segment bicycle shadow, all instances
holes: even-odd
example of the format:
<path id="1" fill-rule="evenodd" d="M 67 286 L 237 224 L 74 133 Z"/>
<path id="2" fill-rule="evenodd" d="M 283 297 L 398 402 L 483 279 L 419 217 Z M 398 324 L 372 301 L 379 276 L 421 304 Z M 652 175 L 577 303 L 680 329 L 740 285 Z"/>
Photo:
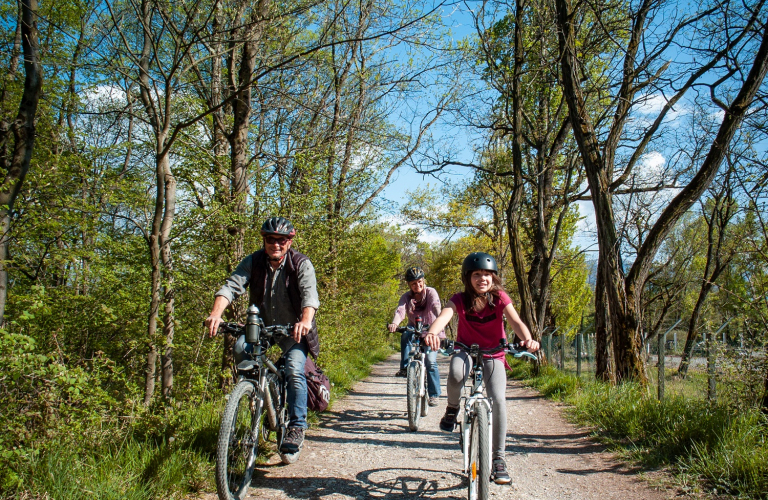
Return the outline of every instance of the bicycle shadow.
<path id="1" fill-rule="evenodd" d="M 427 498 L 456 499 L 465 498 L 466 478 L 460 474 L 438 470 L 407 468 L 382 468 L 363 471 L 357 474 L 354 479 L 333 477 L 294 477 L 288 474 L 278 475 L 273 467 L 268 478 L 264 477 L 263 471 L 255 470 L 250 487 L 265 488 L 282 492 L 290 498 L 310 499 L 311 500 L 342 495 L 354 498 L 374 498 L 382 500 L 389 500 L 407 498 Z"/>

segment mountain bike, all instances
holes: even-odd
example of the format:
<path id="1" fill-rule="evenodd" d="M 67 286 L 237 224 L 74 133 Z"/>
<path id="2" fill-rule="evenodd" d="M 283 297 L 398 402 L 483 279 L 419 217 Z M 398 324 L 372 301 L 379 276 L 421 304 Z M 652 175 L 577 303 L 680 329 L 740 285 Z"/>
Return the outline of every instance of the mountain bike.
<path id="1" fill-rule="evenodd" d="M 421 334 L 427 331 L 429 326 L 422 323 L 421 319 L 417 317 L 416 326 L 399 327 L 396 331 L 400 333 L 411 333 L 409 341 L 410 347 L 407 369 L 407 405 L 409 430 L 418 431 L 421 416 L 426 417 L 428 413 L 428 396 L 425 360 L 427 346 L 423 342 Z"/>
<path id="2" fill-rule="evenodd" d="M 255 305 L 248 308 L 246 326 L 235 323 L 221 323 L 219 331 L 231 334 L 238 338 L 243 334 L 245 339 L 243 359 L 237 366 L 238 382 L 230 393 L 223 414 L 218 437 L 216 465 L 216 483 L 219 500 L 239 500 L 245 497 L 252 477 L 260 442 L 267 442 L 272 432 L 275 433 L 277 450 L 283 462 L 287 464 L 295 462 L 299 454 L 280 454 L 280 448 L 288 428 L 287 388 L 284 370 L 284 356 L 275 364 L 267 358 L 266 351 L 273 345 L 290 336 L 293 329 L 292 325 L 265 326 Z"/>
<path id="3" fill-rule="evenodd" d="M 492 421 L 492 403 L 484 394 L 483 367 L 483 355 L 489 355 L 504 351 L 517 358 L 528 357 L 538 362 L 537 357 L 518 344 L 509 344 L 503 338 L 497 347 L 488 350 L 480 349 L 477 344 L 467 345 L 457 341 L 445 340 L 441 343 L 441 353 L 448 355 L 461 351 L 467 352 L 472 359 L 472 366 L 468 380 L 473 380 L 473 388 L 462 396 L 459 408 L 463 410 L 461 419 L 457 419 L 460 429 L 459 438 L 463 456 L 463 473 L 468 475 L 468 499 L 473 500 L 486 500 L 489 496 L 489 488 L 491 472 L 491 450 L 490 441 Z"/>

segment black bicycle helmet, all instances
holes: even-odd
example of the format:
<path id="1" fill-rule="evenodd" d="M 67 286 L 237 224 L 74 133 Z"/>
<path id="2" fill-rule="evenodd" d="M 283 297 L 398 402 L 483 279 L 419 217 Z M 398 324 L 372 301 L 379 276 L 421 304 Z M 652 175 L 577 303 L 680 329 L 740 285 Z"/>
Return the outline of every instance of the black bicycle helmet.
<path id="1" fill-rule="evenodd" d="M 261 230 L 261 236 L 274 235 L 284 236 L 292 239 L 296 233 L 294 226 L 286 219 L 282 217 L 273 217 L 264 221 Z"/>
<path id="2" fill-rule="evenodd" d="M 405 274 L 405 278 L 406 282 L 415 281 L 425 277 L 425 272 L 419 267 L 415 266 L 408 269 Z"/>
<path id="3" fill-rule="evenodd" d="M 462 266 L 462 275 L 466 275 L 476 270 L 486 270 L 494 273 L 498 273 L 498 267 L 494 257 L 484 252 L 472 252 L 464 260 Z"/>

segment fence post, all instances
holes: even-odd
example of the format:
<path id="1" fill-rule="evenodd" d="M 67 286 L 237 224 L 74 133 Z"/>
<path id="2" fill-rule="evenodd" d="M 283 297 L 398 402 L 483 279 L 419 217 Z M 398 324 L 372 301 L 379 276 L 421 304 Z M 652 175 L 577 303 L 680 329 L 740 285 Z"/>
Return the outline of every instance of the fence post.
<path id="1" fill-rule="evenodd" d="M 706 342 L 707 352 L 708 391 L 708 400 L 712 402 L 716 401 L 716 344 L 715 340 L 720 332 L 723 331 L 733 318 L 729 318 L 717 331 L 710 335 Z"/>
<path id="2" fill-rule="evenodd" d="M 560 338 L 560 367 L 561 371 L 565 371 L 564 363 L 565 361 L 565 347 L 566 335 L 565 333 L 561 333 Z"/>
<path id="3" fill-rule="evenodd" d="M 658 339 L 658 401 L 664 401 L 665 381 L 665 356 L 666 332 L 664 335 L 660 335 Z"/>
<path id="4" fill-rule="evenodd" d="M 706 342 L 707 356 L 708 387 L 708 400 L 713 403 L 716 399 L 716 367 L 715 348 L 714 335 L 710 335 Z"/>
<path id="5" fill-rule="evenodd" d="M 576 337 L 577 362 L 577 377 L 581 377 L 581 360 L 582 348 L 582 344 L 583 338 L 582 340 L 583 333 L 579 332 Z"/>
<path id="6" fill-rule="evenodd" d="M 561 348 L 560 353 L 560 367 L 562 371 L 565 371 L 565 353 L 567 338 L 567 334 L 574 330 L 577 327 L 575 326 L 569 329 L 564 333 L 560 335 L 560 340 L 561 338 L 560 345 Z"/>
<path id="7" fill-rule="evenodd" d="M 556 328 L 547 334 L 547 338 L 545 346 L 545 350 L 547 358 L 548 363 L 554 365 L 552 357 L 552 340 L 553 334 L 560 328 L 556 326 Z"/>

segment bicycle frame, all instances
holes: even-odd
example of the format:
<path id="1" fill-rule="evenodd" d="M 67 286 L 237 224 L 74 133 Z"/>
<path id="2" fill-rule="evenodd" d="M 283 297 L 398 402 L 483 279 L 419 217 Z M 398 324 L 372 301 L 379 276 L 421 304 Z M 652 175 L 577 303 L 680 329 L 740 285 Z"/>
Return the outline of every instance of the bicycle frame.
<path id="1" fill-rule="evenodd" d="M 462 396 L 460 405 L 463 409 L 463 419 L 459 422 L 463 457 L 463 473 L 469 473 L 470 450 L 469 451 L 470 441 L 471 424 L 475 417 L 475 404 L 480 401 L 489 414 L 489 436 L 492 435 L 492 420 L 490 417 L 492 413 L 492 406 L 491 401 L 484 395 L 483 364 L 483 357 L 477 345 L 473 345 L 468 353 L 473 361 L 473 365 L 470 374 L 473 378 L 473 387 L 468 396 Z M 488 459 L 491 460 L 490 453 Z"/>
<path id="2" fill-rule="evenodd" d="M 411 350 L 409 354 L 409 362 L 416 362 L 420 364 L 421 368 L 419 372 L 419 379 L 418 383 L 419 389 L 419 398 L 424 397 L 426 393 L 426 379 L 425 352 L 420 337 L 415 333 L 409 342 L 411 346 Z"/>
<path id="3" fill-rule="evenodd" d="M 254 385 L 255 389 L 254 398 L 258 405 L 256 409 L 258 415 L 266 414 L 268 429 L 273 431 L 286 430 L 278 427 L 288 427 L 286 422 L 281 423 L 277 413 L 284 407 L 286 399 L 286 387 L 283 363 L 284 354 L 276 365 L 266 357 L 266 351 L 284 337 L 288 336 L 290 325 L 285 326 L 263 327 L 264 335 L 260 338 L 258 343 L 246 344 L 252 346 L 253 351 L 249 353 L 245 351 L 249 359 L 239 362 L 236 368 L 238 376 L 237 383 L 246 381 Z M 225 329 L 233 334 L 241 334 L 243 329 L 240 325 L 226 324 Z M 279 432 L 278 449 L 286 432 Z M 274 394 L 270 384 L 270 374 L 274 376 Z M 251 438 L 257 439 L 258 435 Z"/>
<path id="4" fill-rule="evenodd" d="M 472 367 L 470 373 L 473 380 L 473 386 L 468 395 L 463 395 L 460 402 L 460 406 L 463 410 L 462 418 L 459 422 L 460 430 L 460 440 L 463 456 L 463 472 L 468 475 L 470 463 L 470 440 L 471 424 L 476 417 L 474 409 L 478 401 L 488 411 L 488 417 L 489 435 L 492 436 L 492 403 L 486 396 L 484 392 L 484 382 L 483 378 L 484 372 L 483 364 L 484 354 L 491 354 L 502 351 L 512 354 L 515 358 L 528 357 L 536 361 L 536 356 L 523 350 L 518 350 L 519 346 L 515 344 L 507 344 L 503 338 L 498 347 L 488 350 L 483 350 L 476 344 L 469 346 L 456 341 L 444 341 L 445 349 L 440 351 L 447 355 L 452 355 L 456 353 L 458 348 L 469 355 L 472 360 Z M 491 461 L 491 450 L 489 449 L 488 461 Z"/>

